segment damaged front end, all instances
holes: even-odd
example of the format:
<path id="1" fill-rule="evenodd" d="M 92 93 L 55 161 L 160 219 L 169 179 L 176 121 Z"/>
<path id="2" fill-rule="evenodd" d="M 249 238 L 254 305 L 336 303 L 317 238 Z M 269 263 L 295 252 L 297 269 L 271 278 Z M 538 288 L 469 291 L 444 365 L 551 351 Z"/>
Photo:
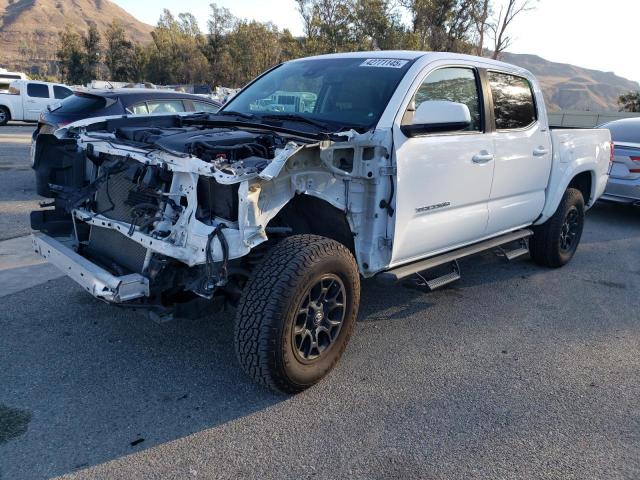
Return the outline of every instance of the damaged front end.
<path id="1" fill-rule="evenodd" d="M 386 198 L 393 191 L 383 170 L 390 160 L 385 135 L 368 134 L 320 141 L 264 129 L 214 125 L 199 117 L 172 116 L 101 119 L 70 127 L 53 135 L 40 135 L 36 144 L 35 164 L 38 194 L 53 200 L 31 215 L 34 249 L 70 276 L 95 297 L 113 303 L 162 309 L 198 298 L 210 299 L 219 294 L 236 301 L 253 265 L 263 256 L 267 240 L 301 230 L 300 222 L 276 217 L 294 197 L 305 194 L 326 203 L 342 215 L 363 273 L 373 273 L 387 262 L 391 246 L 371 239 L 386 238 L 388 218 L 378 197 Z"/>

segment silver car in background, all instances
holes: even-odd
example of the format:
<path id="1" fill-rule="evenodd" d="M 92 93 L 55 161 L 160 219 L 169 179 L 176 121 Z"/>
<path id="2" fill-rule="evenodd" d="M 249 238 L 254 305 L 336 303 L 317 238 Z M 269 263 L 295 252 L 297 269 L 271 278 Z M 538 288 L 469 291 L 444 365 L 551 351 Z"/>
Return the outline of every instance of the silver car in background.
<path id="1" fill-rule="evenodd" d="M 599 127 L 609 129 L 615 146 L 614 158 L 607 187 L 602 199 L 622 203 L 631 203 L 640 205 L 640 117 L 612 121 Z"/>

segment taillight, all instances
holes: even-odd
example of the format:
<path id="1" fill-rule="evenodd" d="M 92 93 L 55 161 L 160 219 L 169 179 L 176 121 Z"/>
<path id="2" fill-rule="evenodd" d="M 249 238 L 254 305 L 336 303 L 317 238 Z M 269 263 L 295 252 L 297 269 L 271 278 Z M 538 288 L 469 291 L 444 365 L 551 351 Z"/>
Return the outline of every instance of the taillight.
<path id="1" fill-rule="evenodd" d="M 630 158 L 633 162 L 637 163 L 639 167 L 640 167 L 640 156 L 630 156 Z M 635 168 L 633 169 L 629 169 L 630 173 L 640 173 L 640 168 L 639 168 Z"/>
<path id="2" fill-rule="evenodd" d="M 615 155 L 615 145 L 613 141 L 610 141 L 610 163 L 613 163 Z"/>

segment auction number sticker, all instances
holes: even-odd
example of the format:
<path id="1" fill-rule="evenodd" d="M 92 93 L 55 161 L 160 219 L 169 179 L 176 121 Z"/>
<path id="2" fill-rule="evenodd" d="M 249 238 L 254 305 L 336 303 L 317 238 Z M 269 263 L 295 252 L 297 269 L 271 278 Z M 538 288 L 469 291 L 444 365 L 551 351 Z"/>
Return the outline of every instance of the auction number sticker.
<path id="1" fill-rule="evenodd" d="M 392 68 L 403 68 L 408 62 L 407 60 L 375 58 L 376 59 L 367 59 L 359 66 L 364 67 Z"/>

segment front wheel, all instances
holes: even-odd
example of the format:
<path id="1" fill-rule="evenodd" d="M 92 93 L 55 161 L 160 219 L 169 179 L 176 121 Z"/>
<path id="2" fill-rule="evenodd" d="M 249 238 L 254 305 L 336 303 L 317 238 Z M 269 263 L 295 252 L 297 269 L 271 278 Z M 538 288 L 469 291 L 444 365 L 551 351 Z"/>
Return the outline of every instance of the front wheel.
<path id="1" fill-rule="evenodd" d="M 286 238 L 273 247 L 262 262 L 255 268 L 243 291 L 237 310 L 234 336 L 237 356 L 242 367 L 249 376 L 272 389 L 285 393 L 297 393 L 317 383 L 335 366 L 345 349 L 354 327 L 359 304 L 360 282 L 357 264 L 351 252 L 343 245 L 328 238 L 311 235 L 297 235 Z"/>
<path id="2" fill-rule="evenodd" d="M 556 268 L 563 266 L 573 258 L 581 238 L 584 226 L 585 208 L 583 195 L 579 190 L 568 187 L 554 215 L 543 224 L 533 228 L 534 234 L 529 243 L 530 255 L 535 262 L 541 265 Z"/>

